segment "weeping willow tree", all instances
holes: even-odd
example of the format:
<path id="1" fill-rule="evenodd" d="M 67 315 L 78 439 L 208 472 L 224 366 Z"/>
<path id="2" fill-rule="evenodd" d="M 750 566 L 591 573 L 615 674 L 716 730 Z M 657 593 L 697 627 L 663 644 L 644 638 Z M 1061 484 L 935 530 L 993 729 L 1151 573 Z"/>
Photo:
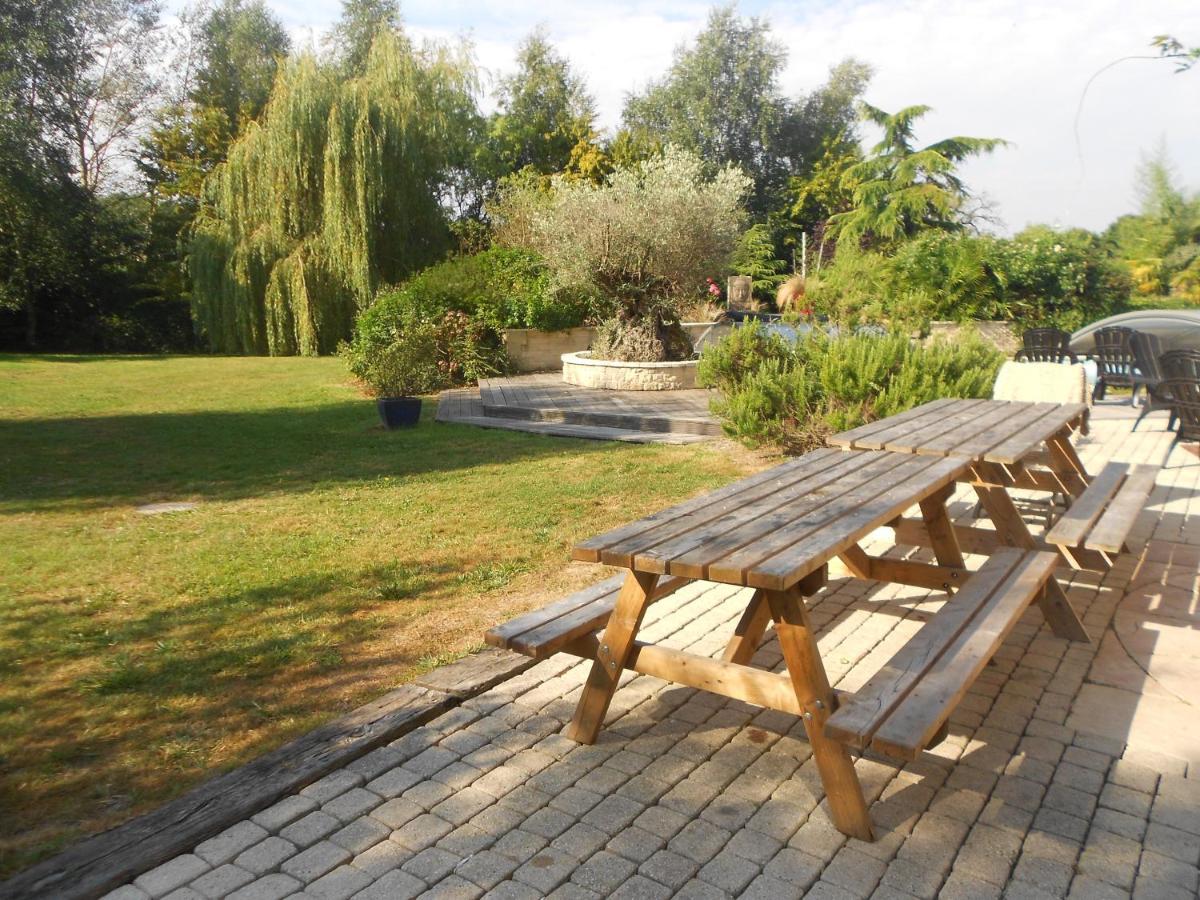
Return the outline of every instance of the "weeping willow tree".
<path id="1" fill-rule="evenodd" d="M 266 113 L 231 149 L 227 160 L 207 178 L 190 252 L 194 314 L 215 351 L 233 353 L 285 355 L 329 353 L 350 334 L 356 312 L 367 304 L 379 284 L 399 281 L 444 253 L 448 232 L 441 196 L 448 177 L 467 153 L 466 142 L 475 129 L 474 69 L 466 55 L 442 48 L 418 50 L 401 34 L 387 31 L 377 37 L 362 75 L 351 79 L 307 53 L 281 67 Z"/>

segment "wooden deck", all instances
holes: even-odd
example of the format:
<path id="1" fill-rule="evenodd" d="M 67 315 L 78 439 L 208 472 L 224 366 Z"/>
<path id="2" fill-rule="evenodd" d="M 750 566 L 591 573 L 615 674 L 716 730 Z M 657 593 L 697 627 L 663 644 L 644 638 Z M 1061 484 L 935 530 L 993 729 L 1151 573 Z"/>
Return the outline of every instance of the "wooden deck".
<path id="1" fill-rule="evenodd" d="M 592 439 L 655 442 L 688 443 L 721 435 L 721 428 L 709 411 L 710 390 L 660 391 L 612 391 L 581 388 L 563 383 L 558 372 L 482 380 L 478 389 L 449 390 L 441 395 L 437 417 L 440 421 Z"/>

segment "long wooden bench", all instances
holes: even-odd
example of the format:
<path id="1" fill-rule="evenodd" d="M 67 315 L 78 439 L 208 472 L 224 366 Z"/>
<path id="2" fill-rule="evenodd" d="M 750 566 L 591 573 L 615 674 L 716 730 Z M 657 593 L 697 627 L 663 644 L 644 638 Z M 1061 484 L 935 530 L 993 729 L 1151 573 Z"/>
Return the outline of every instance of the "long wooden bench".
<path id="1" fill-rule="evenodd" d="M 1005 548 L 995 552 L 967 582 L 862 689 L 838 707 L 826 724 L 826 736 L 858 749 L 871 749 L 892 757 L 912 760 L 933 742 L 959 700 L 1002 643 L 1025 610 L 1044 591 L 1057 562 L 1056 553 Z"/>
<path id="2" fill-rule="evenodd" d="M 1158 468 L 1151 465 L 1138 465 L 1131 467 L 1127 463 L 1110 462 L 1093 478 L 1083 494 L 1074 500 L 1069 508 L 1046 535 L 1046 541 L 1059 547 L 1078 569 L 1095 568 L 1088 564 L 1089 555 L 1094 558 L 1095 553 L 1114 554 L 1126 550 L 1125 541 L 1147 499 L 1155 486 Z"/>
<path id="3" fill-rule="evenodd" d="M 567 645 L 596 631 L 606 625 L 626 576 L 617 575 L 492 628 L 484 634 L 486 643 L 495 647 L 512 650 L 537 659 L 544 659 L 561 650 Z M 687 583 L 687 579 L 665 577 L 656 588 L 651 599 L 656 600 L 664 598 Z"/>

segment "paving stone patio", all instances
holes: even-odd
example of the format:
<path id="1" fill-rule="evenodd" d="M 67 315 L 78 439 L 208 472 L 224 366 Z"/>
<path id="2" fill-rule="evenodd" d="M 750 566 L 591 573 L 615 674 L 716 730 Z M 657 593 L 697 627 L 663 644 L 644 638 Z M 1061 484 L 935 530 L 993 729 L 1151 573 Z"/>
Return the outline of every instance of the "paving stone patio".
<path id="1" fill-rule="evenodd" d="M 112 898 L 449 898 L 603 897 L 1022 898 L 1195 898 L 1200 874 L 1200 767 L 1197 570 L 1200 561 L 1200 460 L 1172 442 L 1163 418 L 1151 417 L 1136 434 L 1123 411 L 1105 408 L 1079 450 L 1092 469 L 1108 458 L 1167 463 L 1132 538 L 1137 550 L 1104 576 L 1077 574 L 1066 587 L 1096 641 L 1084 646 L 1053 637 L 1032 607 L 955 712 L 949 739 L 904 768 L 869 757 L 856 762 L 879 836 L 873 844 L 847 838 L 832 828 L 803 729 L 795 717 L 627 673 L 597 745 L 581 747 L 562 736 L 588 666 L 567 656 L 547 660 L 286 798 L 108 895 Z M 862 684 L 943 602 L 938 593 L 837 578 L 811 603 L 831 681 L 850 691 Z M 716 655 L 743 609 L 744 594 L 725 586 L 697 584 L 650 608 L 646 639 Z M 755 665 L 783 666 L 773 638 L 760 648 Z M 953 510 L 969 517 L 973 503 L 962 490 Z"/>

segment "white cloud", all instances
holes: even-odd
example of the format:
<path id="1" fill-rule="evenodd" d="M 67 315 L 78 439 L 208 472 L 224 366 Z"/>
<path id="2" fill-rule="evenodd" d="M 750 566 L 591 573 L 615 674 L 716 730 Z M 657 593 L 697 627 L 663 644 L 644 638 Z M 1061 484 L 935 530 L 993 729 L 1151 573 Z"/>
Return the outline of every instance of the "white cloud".
<path id="1" fill-rule="evenodd" d="M 919 140 L 961 134 L 1005 137 L 1014 145 L 965 167 L 968 184 L 991 198 L 1012 231 L 1034 221 L 1099 229 L 1134 206 L 1133 179 L 1140 155 L 1164 138 L 1182 181 L 1200 190 L 1200 70 L 1176 76 L 1167 62 L 1137 60 L 1125 62 L 1095 78 L 1079 120 L 1079 153 L 1073 124 L 1084 85 L 1101 67 L 1125 55 L 1153 55 L 1147 44 L 1154 35 L 1168 32 L 1187 42 L 1200 43 L 1200 4 L 1192 0 L 1076 0 L 1036 4 L 1006 0 L 869 0 L 837 3 L 823 1 L 802 3 L 743 2 L 741 12 L 765 16 L 790 53 L 783 84 L 790 93 L 812 90 L 831 65 L 851 54 L 876 67 L 868 100 L 888 110 L 920 102 L 935 108 L 921 124 Z M 535 26 L 546 25 L 551 38 L 586 78 L 605 127 L 617 125 L 626 93 L 640 88 L 667 69 L 675 47 L 701 30 L 710 4 L 682 1 L 659 3 L 621 0 L 599 3 L 480 0 L 413 0 L 402 5 L 405 21 L 416 35 L 448 38 L 470 35 L 481 64 L 495 75 L 512 68 L 516 43 Z M 336 1 L 267 0 L 297 37 L 320 33 L 340 12 Z"/>

